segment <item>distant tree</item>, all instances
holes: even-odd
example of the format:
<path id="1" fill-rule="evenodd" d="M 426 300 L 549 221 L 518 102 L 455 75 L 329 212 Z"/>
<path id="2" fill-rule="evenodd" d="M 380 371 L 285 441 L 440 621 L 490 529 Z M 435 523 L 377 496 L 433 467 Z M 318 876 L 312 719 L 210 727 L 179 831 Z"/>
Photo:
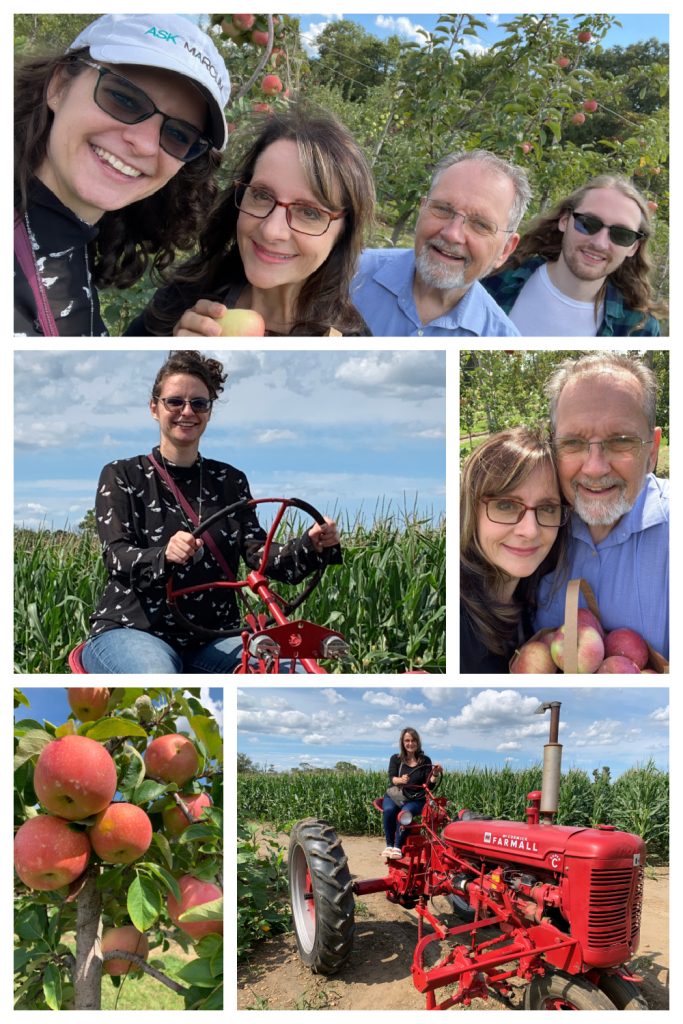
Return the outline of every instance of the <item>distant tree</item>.
<path id="1" fill-rule="evenodd" d="M 238 752 L 237 755 L 237 773 L 248 772 L 254 772 L 259 770 L 258 767 L 248 755 Z"/>
<path id="2" fill-rule="evenodd" d="M 355 101 L 367 99 L 368 90 L 378 86 L 395 67 L 401 51 L 400 40 L 395 36 L 382 40 L 366 31 L 363 27 L 354 22 L 342 20 L 328 23 L 316 40 L 317 57 L 310 61 L 311 77 L 316 84 L 328 84 L 334 79 L 344 99 Z"/>
<path id="3" fill-rule="evenodd" d="M 350 762 L 346 761 L 338 761 L 335 765 L 335 770 L 342 772 L 356 772 L 360 770 L 357 766 Z"/>

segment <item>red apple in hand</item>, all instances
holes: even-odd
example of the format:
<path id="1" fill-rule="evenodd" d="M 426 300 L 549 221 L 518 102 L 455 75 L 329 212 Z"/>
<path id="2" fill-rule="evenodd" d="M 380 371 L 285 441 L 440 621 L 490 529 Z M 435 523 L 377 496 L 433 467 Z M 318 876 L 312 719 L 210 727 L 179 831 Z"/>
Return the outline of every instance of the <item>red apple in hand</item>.
<path id="1" fill-rule="evenodd" d="M 178 917 L 186 911 L 213 901 L 222 897 L 222 890 L 215 884 L 203 881 L 191 875 L 185 875 L 178 880 L 181 896 L 181 901 L 176 900 L 172 893 L 169 893 L 167 903 L 169 916 L 175 924 L 193 938 L 199 938 L 212 933 L 221 934 L 223 930 L 223 920 L 216 920 L 189 922 L 180 922 Z"/>
<path id="2" fill-rule="evenodd" d="M 260 314 L 254 310 L 244 309 L 230 309 L 221 317 L 216 320 L 221 328 L 221 336 L 234 337 L 265 336 L 265 322 Z"/>
<path id="3" fill-rule="evenodd" d="M 578 641 L 577 664 L 578 672 L 582 674 L 594 673 L 602 662 L 604 657 L 604 646 L 602 638 L 598 630 L 590 626 L 579 625 L 577 637 Z M 565 671 L 565 627 L 563 626 L 557 630 L 551 646 L 552 659 L 561 670 Z"/>
<path id="4" fill-rule="evenodd" d="M 149 848 L 152 838 L 152 824 L 146 812 L 139 806 L 123 802 L 113 803 L 99 814 L 89 833 L 93 849 L 104 862 L 115 864 L 130 864 L 141 856 Z"/>
<path id="5" fill-rule="evenodd" d="M 121 950 L 136 954 L 146 961 L 149 954 L 149 945 L 146 935 L 140 932 L 132 925 L 117 927 L 104 930 L 101 942 L 102 954 L 115 950 Z M 113 976 L 119 976 L 142 971 L 140 967 L 128 960 L 114 958 L 103 962 L 103 972 Z"/>
<path id="6" fill-rule="evenodd" d="M 34 773 L 34 788 L 40 802 L 51 813 L 70 820 L 81 820 L 99 812 L 109 805 L 116 791 L 117 775 L 113 759 L 103 745 L 94 740 L 78 735 L 68 735 L 51 742 L 44 747 L 38 759 Z"/>
<path id="7" fill-rule="evenodd" d="M 20 879 L 30 888 L 42 891 L 52 891 L 69 884 L 82 874 L 88 863 L 91 850 L 90 843 L 85 833 L 74 830 L 65 819 L 45 815 L 40 815 L 26 820 L 17 831 L 14 842 L 14 852 L 15 870 Z"/>
<path id="8" fill-rule="evenodd" d="M 519 649 L 517 658 L 513 662 L 510 672 L 514 674 L 536 674 L 555 673 L 557 668 L 551 656 L 550 650 L 547 644 L 541 641 L 529 641 Z"/>
<path id="9" fill-rule="evenodd" d="M 143 757 L 147 776 L 151 778 L 166 782 L 174 782 L 180 787 L 193 778 L 199 767 L 199 758 L 195 747 L 187 737 L 176 733 L 165 735 L 154 739 L 145 750 Z"/>
<path id="10" fill-rule="evenodd" d="M 649 652 L 645 640 L 636 632 L 627 628 L 619 628 L 609 632 L 605 639 L 605 656 L 623 656 L 633 661 L 640 670 L 646 666 L 649 658 Z"/>

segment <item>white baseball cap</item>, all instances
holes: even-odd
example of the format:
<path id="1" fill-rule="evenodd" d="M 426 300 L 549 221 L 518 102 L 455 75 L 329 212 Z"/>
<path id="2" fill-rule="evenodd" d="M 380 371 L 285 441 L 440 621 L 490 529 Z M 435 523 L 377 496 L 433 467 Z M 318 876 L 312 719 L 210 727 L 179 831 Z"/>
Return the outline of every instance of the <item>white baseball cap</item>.
<path id="1" fill-rule="evenodd" d="M 108 14 L 97 19 L 84 29 L 69 47 L 69 51 L 87 47 L 92 57 L 110 64 L 128 64 L 160 68 L 175 72 L 193 81 L 205 96 L 209 107 L 211 140 L 216 149 L 222 150 L 226 145 L 228 133 L 223 110 L 230 96 L 230 80 L 224 61 L 210 37 L 187 17 L 170 14 L 142 14 L 138 15 Z"/>

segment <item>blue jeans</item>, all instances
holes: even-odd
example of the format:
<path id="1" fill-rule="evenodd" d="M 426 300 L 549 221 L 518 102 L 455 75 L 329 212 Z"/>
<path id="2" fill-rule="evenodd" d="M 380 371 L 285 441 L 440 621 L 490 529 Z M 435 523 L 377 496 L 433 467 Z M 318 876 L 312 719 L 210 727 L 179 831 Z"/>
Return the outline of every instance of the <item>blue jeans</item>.
<path id="1" fill-rule="evenodd" d="M 397 805 L 386 793 L 383 799 L 383 821 L 386 843 L 388 847 L 401 848 L 404 837 L 404 831 L 397 822 L 399 812 L 403 810 L 410 811 L 414 816 L 421 813 L 426 802 L 424 799 L 410 800 L 401 806 Z"/>
<path id="2" fill-rule="evenodd" d="M 227 674 L 232 673 L 240 665 L 243 646 L 241 636 L 216 639 L 205 644 L 177 650 L 160 638 L 140 630 L 115 627 L 88 639 L 81 653 L 81 660 L 87 673 L 96 674 Z M 285 660 L 279 664 L 282 673 L 289 672 L 291 662 Z M 297 663 L 296 672 L 305 672 L 302 666 Z"/>

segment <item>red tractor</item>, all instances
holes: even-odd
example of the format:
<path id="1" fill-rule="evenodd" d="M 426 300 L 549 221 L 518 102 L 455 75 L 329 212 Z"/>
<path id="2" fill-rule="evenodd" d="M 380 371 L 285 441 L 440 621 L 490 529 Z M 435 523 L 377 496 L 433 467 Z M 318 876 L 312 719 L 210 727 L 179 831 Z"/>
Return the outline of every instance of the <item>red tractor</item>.
<path id="1" fill-rule="evenodd" d="M 491 988 L 515 1005 L 522 986 L 524 1010 L 647 1010 L 635 977 L 626 964 L 638 949 L 644 882 L 645 847 L 642 838 L 602 824 L 594 828 L 554 825 L 559 795 L 561 746 L 558 742 L 560 702 L 539 707 L 539 711 L 551 710 L 550 739 L 544 750 L 543 790 L 530 792 L 525 821 L 491 820 L 464 810 L 453 820 L 448 816 L 446 799 L 426 790 L 426 804 L 419 819 L 403 811 L 398 816 L 406 835 L 401 858 L 388 861 L 388 874 L 380 878 L 353 881 L 336 831 L 326 822 L 310 818 L 295 824 L 289 844 L 289 878 L 293 919 L 301 959 L 315 973 L 334 974 L 350 956 L 354 934 L 354 898 L 384 891 L 387 899 L 417 912 L 418 935 L 411 968 L 414 986 L 426 995 L 426 1008 L 434 1010 L 487 997 Z M 429 902 L 435 896 L 446 896 L 460 921 L 451 927 L 430 910 Z M 439 1002 L 436 991 L 450 987 Z"/>
<path id="2" fill-rule="evenodd" d="M 237 674 L 280 674 L 280 661 L 287 661 L 290 673 L 295 671 L 298 664 L 308 674 L 327 674 L 320 661 L 346 657 L 350 651 L 342 634 L 304 619 L 290 619 L 291 613 L 301 605 L 319 582 L 327 565 L 327 560 L 295 598 L 287 602 L 273 590 L 266 575 L 266 568 L 271 547 L 285 512 L 289 508 L 300 509 L 321 525 L 325 520 L 321 513 L 310 504 L 298 498 L 260 498 L 241 501 L 217 511 L 193 530 L 193 536 L 199 537 L 212 525 L 237 513 L 243 508 L 275 503 L 279 505 L 263 546 L 260 565 L 241 580 L 222 579 L 189 587 L 179 587 L 173 573 L 169 577 L 166 588 L 167 601 L 176 619 L 189 633 L 206 640 L 240 635 L 244 646 Z M 235 628 L 223 630 L 206 629 L 186 617 L 182 610 L 182 598 L 188 595 L 223 588 L 234 589 L 243 603 L 243 624 Z M 84 641 L 69 654 L 69 666 L 73 674 L 85 674 L 81 656 Z M 250 610 L 246 596 L 250 591 L 258 603 Z M 329 549 L 324 549 L 323 557 L 329 559 Z"/>

